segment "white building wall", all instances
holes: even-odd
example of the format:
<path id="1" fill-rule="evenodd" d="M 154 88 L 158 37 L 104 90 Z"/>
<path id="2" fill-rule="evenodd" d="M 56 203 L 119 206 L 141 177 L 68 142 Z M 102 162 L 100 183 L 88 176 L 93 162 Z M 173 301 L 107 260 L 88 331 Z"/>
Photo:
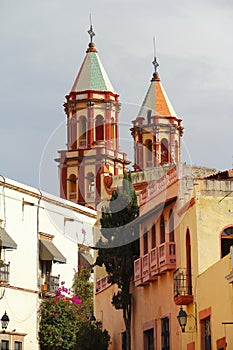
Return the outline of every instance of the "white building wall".
<path id="1" fill-rule="evenodd" d="M 2 177 L 0 180 L 0 218 L 2 221 L 2 226 L 10 236 L 17 243 L 17 249 L 9 251 L 3 249 L 1 257 L 6 263 L 10 262 L 10 277 L 9 286 L 0 282 L 0 319 L 6 310 L 10 320 L 7 331 L 15 330 L 20 333 L 26 333 L 24 346 L 24 350 L 34 350 L 38 349 L 37 329 L 38 329 L 38 310 L 41 299 L 40 286 L 41 281 L 39 267 L 39 246 L 38 233 L 41 232 L 54 236 L 53 243 L 66 259 L 66 264 L 54 263 L 52 265 L 51 275 L 56 276 L 60 275 L 60 282 L 65 281 L 67 287 L 71 287 L 74 274 L 74 269 L 77 269 L 78 261 L 78 243 L 82 243 L 89 246 L 93 244 L 93 238 L 92 229 L 96 219 L 96 211 L 78 205 L 30 187 Z"/>

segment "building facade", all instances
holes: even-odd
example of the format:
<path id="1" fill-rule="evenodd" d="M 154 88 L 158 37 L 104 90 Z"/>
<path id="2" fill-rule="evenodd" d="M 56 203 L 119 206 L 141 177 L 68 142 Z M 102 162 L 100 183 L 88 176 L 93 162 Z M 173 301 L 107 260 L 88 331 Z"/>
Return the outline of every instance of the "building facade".
<path id="1" fill-rule="evenodd" d="M 196 350 L 233 349 L 232 330 L 233 315 L 232 262 L 231 247 L 233 243 L 233 176 L 232 171 L 221 172 L 203 167 L 188 166 L 181 163 L 181 139 L 183 132 L 182 122 L 174 110 L 162 85 L 158 72 L 158 63 L 156 57 L 153 62 L 154 72 L 150 84 L 138 114 L 132 123 L 131 133 L 134 141 L 134 161 L 132 174 L 132 182 L 138 198 L 139 214 L 137 221 L 140 233 L 140 254 L 134 262 L 134 276 L 131 284 L 132 304 L 132 314 L 131 329 L 132 349 L 147 350 Z M 68 149 L 60 152 L 59 162 L 61 191 L 61 196 L 88 207 L 98 208 L 101 214 L 101 206 L 111 198 L 112 191 L 121 186 L 124 171 L 129 163 L 125 153 L 119 152 L 118 113 L 120 109 L 119 100 L 99 60 L 93 40 L 93 31 L 90 27 L 90 41 L 86 56 L 70 93 L 66 98 L 65 109 L 67 120 Z M 109 284 L 104 268 L 95 270 L 95 316 L 109 332 L 111 337 L 110 350 L 126 349 L 125 338 L 125 328 L 121 310 L 115 310 L 111 303 L 112 297 L 118 286 Z M 180 326 L 177 315 L 182 316 L 186 323 Z M 100 228 L 97 221 L 97 229 L 98 241 Z"/>
<path id="2" fill-rule="evenodd" d="M 39 349 L 38 341 L 39 307 L 41 300 L 48 296 L 54 296 L 62 281 L 65 281 L 67 287 L 71 287 L 75 269 L 82 259 L 92 254 L 83 248 L 91 246 L 93 241 L 93 235 L 92 228 L 96 219 L 96 211 L 86 208 L 1 176 L 0 181 L 0 219 L 1 223 L 0 232 L 0 294 L 2 315 L 6 312 L 10 320 L 7 329 L 3 329 L 0 333 L 1 349 L 20 350 L 32 350 Z"/>

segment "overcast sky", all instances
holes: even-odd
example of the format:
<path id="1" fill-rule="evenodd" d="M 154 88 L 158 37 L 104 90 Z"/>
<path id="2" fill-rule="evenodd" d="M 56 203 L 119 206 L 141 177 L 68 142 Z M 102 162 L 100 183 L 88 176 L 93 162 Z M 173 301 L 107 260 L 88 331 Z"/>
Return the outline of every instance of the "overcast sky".
<path id="1" fill-rule="evenodd" d="M 83 60 L 88 43 L 89 14 L 92 13 L 93 28 L 96 34 L 94 38 L 99 56 L 122 103 L 122 111 L 120 115 L 122 152 L 132 138 L 128 131 L 149 86 L 153 71 L 153 36 L 156 35 L 156 48 L 161 80 L 177 114 L 183 121 L 185 131 L 183 139 L 183 160 L 194 165 L 213 167 L 221 170 L 232 168 L 233 157 L 233 97 L 233 2 L 229 0 L 162 0 L 117 0 L 82 1 L 66 0 L 0 0 L 0 48 L 1 52 L 0 77 L 1 118 L 0 131 L 0 140 L 1 174 L 16 180 L 53 193 L 57 193 L 57 165 L 54 161 L 57 149 L 65 149 L 65 115 L 63 109 L 66 94 L 68 94 Z"/>

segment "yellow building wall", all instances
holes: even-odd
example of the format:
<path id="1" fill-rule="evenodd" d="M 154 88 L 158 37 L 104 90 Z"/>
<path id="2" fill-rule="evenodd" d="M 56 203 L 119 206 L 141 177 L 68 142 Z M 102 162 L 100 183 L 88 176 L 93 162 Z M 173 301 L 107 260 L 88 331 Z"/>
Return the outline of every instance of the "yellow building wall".
<path id="1" fill-rule="evenodd" d="M 224 326 L 221 322 L 233 322 L 233 284 L 228 282 L 225 277 L 227 275 L 232 271 L 232 265 L 231 254 L 229 254 L 209 268 L 197 278 L 197 298 L 198 312 L 197 317 L 199 332 L 198 342 L 200 345 L 200 337 L 199 312 L 208 308 L 211 308 L 211 327 L 212 349 L 216 349 L 216 340 L 226 336 L 227 349 L 233 349 L 233 324 Z"/>
<path id="2" fill-rule="evenodd" d="M 197 221 L 198 243 L 197 250 L 198 248 L 198 273 L 202 273 L 209 267 L 215 263 L 220 259 L 221 255 L 221 234 L 224 229 L 227 225 L 233 225 L 233 218 L 232 214 L 230 210 L 233 209 L 233 200 L 231 196 L 224 198 L 225 194 L 223 191 L 222 194 L 217 196 L 209 195 L 208 196 L 204 194 L 198 197 L 196 201 L 197 209 Z"/>

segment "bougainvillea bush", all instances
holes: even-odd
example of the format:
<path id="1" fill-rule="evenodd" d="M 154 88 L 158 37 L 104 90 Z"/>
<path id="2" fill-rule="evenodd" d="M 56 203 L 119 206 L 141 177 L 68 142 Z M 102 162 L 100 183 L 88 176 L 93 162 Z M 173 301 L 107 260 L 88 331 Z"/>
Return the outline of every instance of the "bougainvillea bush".
<path id="1" fill-rule="evenodd" d="M 73 285 L 71 289 L 65 287 L 65 282 L 61 282 L 61 286 L 58 291 L 56 297 L 43 298 L 39 311 L 40 320 L 39 327 L 39 339 L 41 350 L 99 350 L 104 350 L 108 348 L 110 338 L 106 330 L 102 331 L 101 324 L 100 322 L 91 322 L 90 317 L 93 313 L 93 285 L 90 281 L 90 271 L 79 265 L 77 271 L 74 271 Z"/>
<path id="2" fill-rule="evenodd" d="M 40 345 L 42 350 L 47 349 L 74 349 L 76 341 L 76 334 L 78 328 L 82 322 L 81 318 L 80 313 L 82 302 L 77 295 L 70 296 L 70 290 L 65 287 L 64 282 L 62 286 L 58 291 L 56 296 L 43 299 L 39 311 L 40 315 L 39 336 Z"/>

